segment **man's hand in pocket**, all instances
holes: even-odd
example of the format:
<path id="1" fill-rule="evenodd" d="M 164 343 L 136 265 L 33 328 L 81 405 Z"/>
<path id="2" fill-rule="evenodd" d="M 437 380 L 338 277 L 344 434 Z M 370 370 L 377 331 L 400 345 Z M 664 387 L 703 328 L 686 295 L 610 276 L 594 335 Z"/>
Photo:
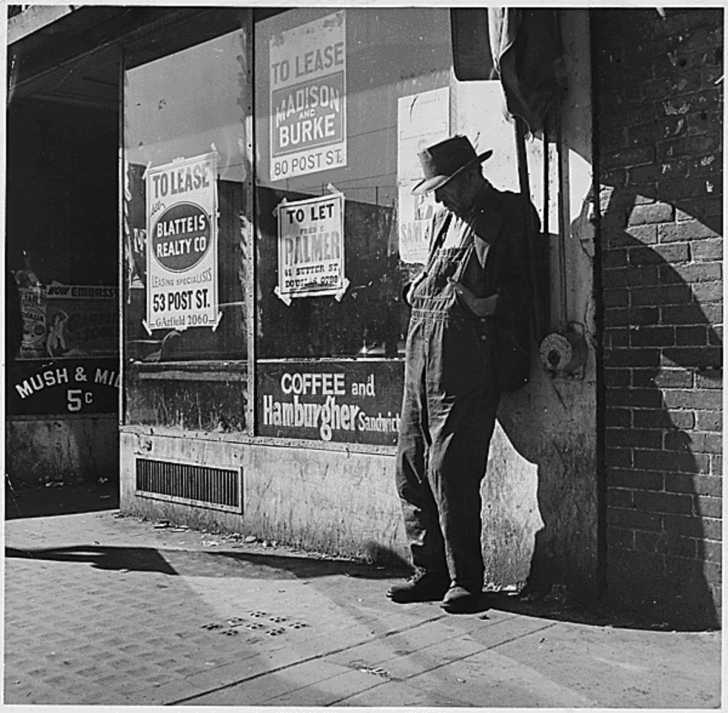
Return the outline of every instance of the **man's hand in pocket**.
<path id="1" fill-rule="evenodd" d="M 467 307 L 477 316 L 481 317 L 494 315 L 498 298 L 498 293 L 485 297 L 476 297 L 471 290 L 462 283 L 453 279 L 449 279 L 450 284 L 452 284 L 456 293 Z"/>

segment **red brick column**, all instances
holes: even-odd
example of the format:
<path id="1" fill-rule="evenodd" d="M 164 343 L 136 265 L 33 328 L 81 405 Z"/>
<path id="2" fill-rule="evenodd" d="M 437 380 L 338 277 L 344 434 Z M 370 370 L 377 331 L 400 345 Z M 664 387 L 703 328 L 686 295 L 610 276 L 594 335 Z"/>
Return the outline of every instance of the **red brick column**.
<path id="1" fill-rule="evenodd" d="M 603 420 L 606 485 L 607 588 L 610 598 L 667 620 L 676 618 L 696 626 L 717 624 L 720 604 L 721 512 L 722 296 L 722 42 L 723 12 L 718 9 L 666 9 L 664 19 L 654 8 L 597 10 L 592 13 L 596 120 L 596 145 L 601 207 L 600 228 L 603 340 Z"/>

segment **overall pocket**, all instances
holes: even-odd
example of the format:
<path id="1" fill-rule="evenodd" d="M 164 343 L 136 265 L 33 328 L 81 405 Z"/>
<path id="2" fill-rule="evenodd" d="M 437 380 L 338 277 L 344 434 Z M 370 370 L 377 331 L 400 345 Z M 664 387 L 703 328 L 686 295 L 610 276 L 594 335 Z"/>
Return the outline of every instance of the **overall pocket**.
<path id="1" fill-rule="evenodd" d="M 472 317 L 458 316 L 443 322 L 440 343 L 439 384 L 442 391 L 449 394 L 460 394 L 482 389 L 492 379 L 493 357 L 493 348 L 494 342 L 489 324 L 482 324 Z"/>

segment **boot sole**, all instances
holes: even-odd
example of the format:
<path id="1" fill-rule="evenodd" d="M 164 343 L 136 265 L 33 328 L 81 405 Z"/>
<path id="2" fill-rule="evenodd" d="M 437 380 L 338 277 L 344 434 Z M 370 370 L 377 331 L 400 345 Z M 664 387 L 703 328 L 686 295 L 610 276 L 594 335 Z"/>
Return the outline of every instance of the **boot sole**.
<path id="1" fill-rule="evenodd" d="M 488 608 L 487 601 L 485 597 L 481 594 L 474 594 L 467 597 L 460 598 L 453 601 L 442 601 L 440 605 L 442 609 L 449 613 L 459 614 L 464 613 L 476 613 L 484 610 Z"/>
<path id="2" fill-rule="evenodd" d="M 409 603 L 428 602 L 441 600 L 444 592 L 440 594 L 424 595 L 409 597 L 411 596 L 400 597 L 396 595 L 393 596 L 389 594 L 386 595 L 389 600 L 395 603 Z"/>
<path id="3" fill-rule="evenodd" d="M 442 600 L 449 588 L 449 584 L 443 584 L 442 588 L 428 592 L 419 593 L 415 592 L 396 592 L 386 591 L 387 598 L 396 603 L 409 603 L 426 602 Z"/>

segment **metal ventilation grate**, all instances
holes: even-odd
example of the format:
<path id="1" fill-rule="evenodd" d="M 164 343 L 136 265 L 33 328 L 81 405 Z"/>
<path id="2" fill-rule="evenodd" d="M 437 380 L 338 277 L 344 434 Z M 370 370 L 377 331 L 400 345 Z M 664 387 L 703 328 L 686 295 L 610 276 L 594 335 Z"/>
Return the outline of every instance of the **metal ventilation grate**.
<path id="1" fill-rule="evenodd" d="M 238 513 L 242 513 L 242 469 L 229 469 L 140 458 L 136 458 L 136 495 L 144 497 Z"/>

